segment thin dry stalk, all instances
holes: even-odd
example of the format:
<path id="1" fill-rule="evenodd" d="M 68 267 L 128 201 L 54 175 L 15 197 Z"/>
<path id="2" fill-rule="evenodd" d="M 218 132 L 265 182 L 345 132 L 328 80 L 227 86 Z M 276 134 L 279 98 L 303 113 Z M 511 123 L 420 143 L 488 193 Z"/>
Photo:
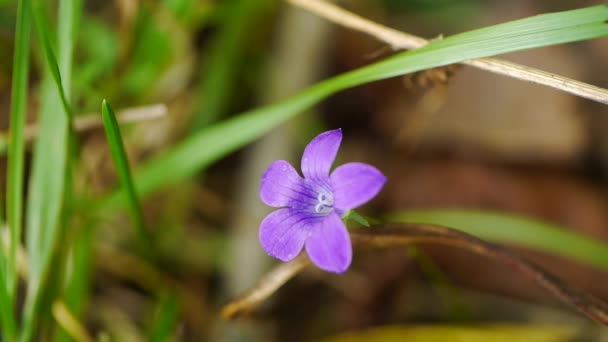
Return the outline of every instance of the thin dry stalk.
<path id="1" fill-rule="evenodd" d="M 564 303 L 574 308 L 582 314 L 600 324 L 608 325 L 608 305 L 602 301 L 565 284 L 558 278 L 532 263 L 521 258 L 501 247 L 484 241 L 459 231 L 437 226 L 421 224 L 390 224 L 381 226 L 376 226 L 371 229 L 351 232 L 351 238 L 355 247 L 374 248 L 383 248 L 416 244 L 430 244 L 452 246 L 462 248 L 483 256 L 494 259 L 508 266 L 521 275 L 530 279 Z M 256 286 L 237 299 L 226 305 L 222 311 L 222 317 L 226 319 L 232 319 L 243 313 L 251 311 L 289 280 L 311 263 L 305 256 L 301 255 L 293 261 L 280 265 L 261 279 Z"/>
<path id="2" fill-rule="evenodd" d="M 390 45 L 394 50 L 419 48 L 429 43 L 428 40 L 384 26 L 369 20 L 322 0 L 285 0 L 291 4 L 307 10 L 335 23 L 370 35 Z M 494 58 L 482 58 L 463 62 L 461 63 L 494 73 L 550 87 L 601 103 L 608 104 L 608 90 L 548 72 Z"/>

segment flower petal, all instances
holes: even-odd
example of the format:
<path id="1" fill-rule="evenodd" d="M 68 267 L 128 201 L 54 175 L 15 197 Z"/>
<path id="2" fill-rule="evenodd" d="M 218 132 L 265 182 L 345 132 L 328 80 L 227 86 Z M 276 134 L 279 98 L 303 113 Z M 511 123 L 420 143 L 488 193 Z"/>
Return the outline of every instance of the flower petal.
<path id="1" fill-rule="evenodd" d="M 334 161 L 342 139 L 342 133 L 340 128 L 322 133 L 313 139 L 306 147 L 301 160 L 301 168 L 305 178 L 310 179 L 324 180 L 328 177 L 330 168 Z"/>
<path id="2" fill-rule="evenodd" d="M 349 235 L 344 224 L 340 218 L 336 213 L 331 213 L 316 224 L 311 231 L 311 235 L 306 242 L 306 250 L 311 261 L 321 269 L 329 272 L 342 273 L 346 271 L 350 265 L 352 260 L 352 247 Z"/>
<path id="3" fill-rule="evenodd" d="M 288 208 L 282 208 L 271 213 L 260 223 L 259 239 L 262 246 L 269 255 L 283 261 L 289 261 L 296 257 L 301 251 L 306 240 L 310 234 L 311 226 L 317 219 L 309 217 L 302 213 Z"/>
<path id="4" fill-rule="evenodd" d="M 334 193 L 334 206 L 340 212 L 344 212 L 357 207 L 367 202 L 376 196 L 386 182 L 386 177 L 377 169 L 370 165 L 362 163 L 347 163 L 335 169 L 330 177 L 331 186 Z"/>
<path id="5" fill-rule="evenodd" d="M 260 198 L 267 205 L 275 207 L 280 207 L 291 206 L 290 203 L 297 202 L 316 200 L 315 194 L 309 194 L 310 190 L 305 186 L 304 181 L 298 174 L 291 164 L 283 160 L 279 160 L 272 163 L 262 176 L 260 191 Z"/>

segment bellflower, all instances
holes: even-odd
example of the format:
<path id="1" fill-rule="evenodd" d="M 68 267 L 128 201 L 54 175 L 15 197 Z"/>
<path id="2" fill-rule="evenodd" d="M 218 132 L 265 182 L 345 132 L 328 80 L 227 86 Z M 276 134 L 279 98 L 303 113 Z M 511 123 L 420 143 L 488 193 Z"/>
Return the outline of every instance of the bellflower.
<path id="1" fill-rule="evenodd" d="M 323 133 L 314 138 L 306 147 L 301 160 L 301 167 L 304 178 L 300 176 L 291 164 L 283 160 L 274 161 L 263 175 L 261 182 L 260 197 L 265 204 L 279 209 L 269 214 L 260 224 L 259 238 L 262 246 L 269 255 L 283 261 L 288 261 L 296 257 L 304 247 L 311 261 L 323 270 L 336 273 L 344 273 L 352 261 L 352 248 L 350 238 L 342 218 L 348 211 L 369 201 L 380 191 L 386 180 L 385 176 L 373 166 L 362 163 L 348 163 L 338 167 L 330 174 L 330 169 L 334 161 L 342 139 L 341 128 Z"/>

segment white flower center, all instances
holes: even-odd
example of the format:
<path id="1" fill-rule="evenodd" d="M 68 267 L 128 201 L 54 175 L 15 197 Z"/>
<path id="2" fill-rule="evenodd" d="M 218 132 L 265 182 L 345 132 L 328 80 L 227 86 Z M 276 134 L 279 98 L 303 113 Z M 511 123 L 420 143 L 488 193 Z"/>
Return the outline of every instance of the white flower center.
<path id="1" fill-rule="evenodd" d="M 321 214 L 326 214 L 330 213 L 333 209 L 333 203 L 334 205 L 333 197 L 330 195 L 324 192 L 319 192 L 317 199 L 318 201 L 315 207 L 315 212 Z"/>

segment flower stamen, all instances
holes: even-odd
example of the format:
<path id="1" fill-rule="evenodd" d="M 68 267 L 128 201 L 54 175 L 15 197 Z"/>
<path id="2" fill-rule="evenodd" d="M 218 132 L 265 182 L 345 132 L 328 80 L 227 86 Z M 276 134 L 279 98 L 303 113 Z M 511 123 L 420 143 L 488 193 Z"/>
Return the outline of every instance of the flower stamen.
<path id="1" fill-rule="evenodd" d="M 320 192 L 317 197 L 318 202 L 315 207 L 315 212 L 321 214 L 326 214 L 330 213 L 333 209 L 333 204 L 334 204 L 332 196 L 330 196 L 323 192 Z"/>

